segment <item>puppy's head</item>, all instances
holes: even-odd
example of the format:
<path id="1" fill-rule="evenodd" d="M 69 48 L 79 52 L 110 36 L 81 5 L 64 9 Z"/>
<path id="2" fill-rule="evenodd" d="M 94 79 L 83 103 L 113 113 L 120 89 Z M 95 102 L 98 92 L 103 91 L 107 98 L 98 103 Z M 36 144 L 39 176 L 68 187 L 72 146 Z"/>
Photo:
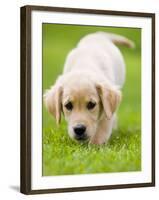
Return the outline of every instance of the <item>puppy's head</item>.
<path id="1" fill-rule="evenodd" d="M 89 77 L 82 77 L 78 78 L 73 76 L 70 77 L 64 76 L 59 79 L 53 87 L 44 95 L 46 107 L 47 107 L 49 112 L 56 118 L 57 123 L 59 123 L 61 118 L 61 112 L 63 111 L 65 118 L 68 123 L 68 132 L 71 138 L 78 140 L 84 140 L 93 137 L 96 133 L 99 121 L 103 115 L 109 120 L 110 120 L 118 105 L 120 101 L 121 97 L 120 91 L 116 89 L 111 88 L 106 84 L 97 83 L 87 78 Z"/>

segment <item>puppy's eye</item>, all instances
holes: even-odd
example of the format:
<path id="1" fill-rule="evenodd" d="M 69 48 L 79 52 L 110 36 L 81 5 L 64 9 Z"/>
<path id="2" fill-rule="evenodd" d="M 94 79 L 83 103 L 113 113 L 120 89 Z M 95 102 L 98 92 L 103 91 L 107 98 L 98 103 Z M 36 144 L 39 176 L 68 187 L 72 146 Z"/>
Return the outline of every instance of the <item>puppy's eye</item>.
<path id="1" fill-rule="evenodd" d="M 71 111 L 73 108 L 73 106 L 71 102 L 68 102 L 65 106 L 67 110 Z"/>
<path id="2" fill-rule="evenodd" d="M 96 103 L 94 102 L 90 102 L 92 101 L 88 102 L 87 107 L 88 111 L 89 110 L 93 109 L 96 105 Z"/>

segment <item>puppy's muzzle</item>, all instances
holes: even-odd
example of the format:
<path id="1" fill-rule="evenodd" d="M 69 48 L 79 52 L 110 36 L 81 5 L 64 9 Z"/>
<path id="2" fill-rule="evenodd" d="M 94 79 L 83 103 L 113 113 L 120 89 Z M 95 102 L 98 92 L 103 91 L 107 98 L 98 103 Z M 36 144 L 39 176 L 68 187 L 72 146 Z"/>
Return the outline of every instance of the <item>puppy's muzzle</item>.
<path id="1" fill-rule="evenodd" d="M 80 140 L 85 140 L 87 138 L 85 133 L 86 131 L 86 127 L 84 125 L 80 124 L 76 125 L 73 129 L 74 129 L 75 136 L 75 139 Z"/>

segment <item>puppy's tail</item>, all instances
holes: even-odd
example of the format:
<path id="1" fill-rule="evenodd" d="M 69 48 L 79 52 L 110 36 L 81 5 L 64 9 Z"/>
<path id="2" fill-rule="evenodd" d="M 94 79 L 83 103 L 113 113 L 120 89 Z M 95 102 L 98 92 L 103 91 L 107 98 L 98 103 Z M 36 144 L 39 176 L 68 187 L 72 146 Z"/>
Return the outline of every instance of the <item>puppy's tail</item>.
<path id="1" fill-rule="evenodd" d="M 130 48 L 135 48 L 135 43 L 127 38 L 123 36 L 111 33 L 105 32 L 99 32 L 100 35 L 101 33 L 104 37 L 104 34 L 107 38 L 107 39 L 111 40 L 114 44 L 118 45 L 122 45 L 127 47 Z"/>

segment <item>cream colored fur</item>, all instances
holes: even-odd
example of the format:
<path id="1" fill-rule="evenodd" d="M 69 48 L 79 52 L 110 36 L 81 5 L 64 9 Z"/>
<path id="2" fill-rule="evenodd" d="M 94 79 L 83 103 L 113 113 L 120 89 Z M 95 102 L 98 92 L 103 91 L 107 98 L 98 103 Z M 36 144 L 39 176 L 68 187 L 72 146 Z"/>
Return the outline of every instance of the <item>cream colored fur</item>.
<path id="1" fill-rule="evenodd" d="M 82 124 L 86 126 L 86 134 L 90 142 L 94 144 L 102 144 L 107 142 L 112 132 L 112 128 L 116 126 L 116 115 L 115 113 L 121 100 L 121 89 L 125 80 L 125 65 L 123 57 L 120 51 L 115 44 L 121 44 L 131 48 L 134 46 L 133 42 L 124 37 L 113 34 L 101 32 L 97 32 L 88 35 L 81 39 L 76 48 L 73 49 L 68 55 L 66 59 L 63 74 L 59 77 L 54 85 L 45 93 L 44 97 L 46 106 L 51 114 L 55 117 L 58 124 L 60 121 L 62 111 L 63 111 L 65 118 L 68 123 L 68 132 L 71 138 L 76 138 L 73 129 L 77 124 Z M 91 101 L 95 102 L 96 106 L 91 110 L 87 110 L 87 103 Z M 65 106 L 69 101 L 73 104 L 73 110 L 67 110 Z"/>

